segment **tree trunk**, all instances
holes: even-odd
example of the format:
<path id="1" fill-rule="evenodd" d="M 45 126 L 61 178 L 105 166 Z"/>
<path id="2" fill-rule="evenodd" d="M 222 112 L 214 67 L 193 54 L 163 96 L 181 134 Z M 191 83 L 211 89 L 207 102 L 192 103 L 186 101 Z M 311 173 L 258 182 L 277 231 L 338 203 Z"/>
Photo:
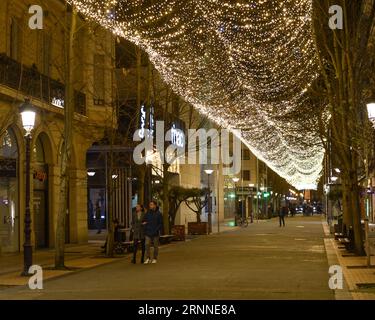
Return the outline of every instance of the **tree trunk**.
<path id="1" fill-rule="evenodd" d="M 352 224 L 352 217 L 351 202 L 349 197 L 350 189 L 347 181 L 343 181 L 342 189 L 343 199 L 343 228 L 342 232 L 343 231 L 347 234 L 348 229 Z"/>
<path id="2" fill-rule="evenodd" d="M 350 209 L 352 213 L 352 224 L 354 236 L 354 250 L 356 254 L 361 255 L 365 255 L 364 248 L 361 219 L 360 196 L 359 198 L 360 191 L 356 180 L 352 185 L 349 195 L 350 203 L 351 204 Z"/>
<path id="3" fill-rule="evenodd" d="M 109 186 L 107 187 L 108 197 L 108 232 L 107 239 L 106 256 L 109 257 L 113 257 L 114 253 L 114 231 L 113 218 L 112 203 L 113 183 L 112 179 L 110 174 L 109 178 L 110 176 Z"/>
<path id="4" fill-rule="evenodd" d="M 107 199 L 108 203 L 107 204 L 108 212 L 107 216 L 108 220 L 108 228 L 106 254 L 107 257 L 113 257 L 114 253 L 114 236 L 113 213 L 113 199 L 112 201 L 114 190 L 114 179 L 112 178 L 113 170 L 113 143 L 114 133 L 112 127 L 111 144 L 109 155 L 109 165 L 107 166 L 107 170 L 106 174 L 108 178 L 107 179 Z M 106 160 L 108 164 L 108 156 Z"/>
<path id="5" fill-rule="evenodd" d="M 169 168 L 169 164 L 165 163 L 163 165 L 163 222 L 164 234 L 170 234 L 169 215 L 169 196 L 168 198 L 169 190 L 169 181 L 170 177 L 168 169 Z"/>
<path id="6" fill-rule="evenodd" d="M 145 182 L 146 166 L 144 165 L 140 165 L 139 167 L 138 165 L 138 170 L 139 174 L 138 179 L 138 200 L 139 204 L 146 205 L 145 200 Z"/>
<path id="7" fill-rule="evenodd" d="M 73 5 L 71 15 L 67 14 L 67 21 L 70 15 L 70 22 L 69 35 L 65 42 L 65 50 L 66 54 L 65 67 L 65 93 L 64 116 L 64 142 L 62 152 L 61 163 L 59 209 L 56 223 L 55 244 L 55 269 L 61 269 L 65 268 L 64 254 L 65 244 L 65 226 L 67 210 L 69 210 L 68 197 L 68 191 L 71 163 L 72 142 L 73 130 L 74 108 L 73 67 L 74 69 L 73 62 L 74 52 L 73 48 L 76 25 L 77 13 Z"/>
<path id="8" fill-rule="evenodd" d="M 196 212 L 197 218 L 197 223 L 201 223 L 201 212 L 199 211 L 200 212 Z"/>
<path id="9" fill-rule="evenodd" d="M 136 98 L 137 110 L 137 119 L 141 118 L 140 117 L 141 103 L 141 91 L 142 87 L 141 80 L 141 54 L 142 56 L 141 49 L 137 46 L 135 47 L 136 53 L 135 51 L 136 59 L 136 64 L 137 86 L 137 94 Z M 145 195 L 144 197 L 145 189 L 145 183 L 146 165 L 139 165 L 138 168 L 139 175 L 138 178 L 138 203 L 144 205 L 145 205 Z"/>

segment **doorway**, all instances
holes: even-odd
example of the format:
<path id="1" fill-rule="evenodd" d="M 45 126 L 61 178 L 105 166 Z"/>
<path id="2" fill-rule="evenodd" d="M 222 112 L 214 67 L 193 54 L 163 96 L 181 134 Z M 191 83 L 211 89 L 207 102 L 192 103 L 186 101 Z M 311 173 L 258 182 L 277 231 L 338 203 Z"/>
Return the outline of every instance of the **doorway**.
<path id="1" fill-rule="evenodd" d="M 34 195 L 33 199 L 34 209 L 34 220 L 35 218 L 34 226 L 35 234 L 36 248 L 48 248 L 48 222 L 47 207 L 46 194 L 45 190 L 34 190 Z"/>
<path id="2" fill-rule="evenodd" d="M 48 166 L 46 163 L 45 150 L 41 135 L 39 135 L 36 141 L 33 151 L 33 162 L 32 166 L 33 178 L 33 226 L 35 234 L 35 248 L 45 248 L 49 247 L 49 228 L 48 183 Z"/>

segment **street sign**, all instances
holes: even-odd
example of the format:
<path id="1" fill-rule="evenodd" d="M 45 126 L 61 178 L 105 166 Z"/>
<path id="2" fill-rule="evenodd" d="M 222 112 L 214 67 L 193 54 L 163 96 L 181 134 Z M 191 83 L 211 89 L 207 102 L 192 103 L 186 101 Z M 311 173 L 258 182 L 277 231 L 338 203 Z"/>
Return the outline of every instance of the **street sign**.
<path id="1" fill-rule="evenodd" d="M 236 187 L 236 193 L 239 194 L 249 194 L 254 193 L 256 192 L 256 188 L 254 187 L 243 187 L 240 186 Z"/>

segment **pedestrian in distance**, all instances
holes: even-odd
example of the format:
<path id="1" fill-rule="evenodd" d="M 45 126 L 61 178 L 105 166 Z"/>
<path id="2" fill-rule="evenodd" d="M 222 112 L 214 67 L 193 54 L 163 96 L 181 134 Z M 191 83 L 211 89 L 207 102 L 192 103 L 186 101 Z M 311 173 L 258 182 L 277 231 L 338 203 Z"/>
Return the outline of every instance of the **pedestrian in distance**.
<path id="1" fill-rule="evenodd" d="M 289 215 L 288 214 L 288 208 L 285 204 L 281 209 L 279 213 L 279 226 L 282 227 L 282 226 L 285 227 L 285 216 Z"/>
<path id="2" fill-rule="evenodd" d="M 314 213 L 313 206 L 310 205 L 308 210 L 309 214 L 309 215 L 313 216 Z"/>
<path id="3" fill-rule="evenodd" d="M 144 220 L 145 221 L 144 228 L 145 239 L 146 251 L 146 260 L 143 264 L 153 263 L 153 264 L 157 263 L 159 242 L 160 232 L 161 234 L 163 224 L 162 215 L 159 210 L 156 201 L 151 201 L 149 205 L 149 209 L 146 214 Z M 151 261 L 151 243 L 154 249 L 153 254 L 153 258 Z"/>
<path id="4" fill-rule="evenodd" d="M 296 206 L 294 205 L 292 205 L 290 209 L 291 216 L 294 217 L 296 213 Z"/>
<path id="5" fill-rule="evenodd" d="M 145 240 L 144 227 L 146 223 L 145 218 L 145 211 L 143 205 L 137 203 L 135 211 L 133 214 L 132 219 L 132 224 L 133 240 L 134 244 L 133 249 L 133 257 L 131 262 L 136 265 L 136 257 L 139 246 L 140 243 L 141 245 L 142 254 L 141 257 L 141 263 L 144 263 L 145 249 Z"/>
<path id="6" fill-rule="evenodd" d="M 96 224 L 97 230 L 97 234 L 100 234 L 101 232 L 101 208 L 99 204 L 99 202 L 96 203 L 95 214 Z"/>
<path id="7" fill-rule="evenodd" d="M 119 221 L 116 217 L 113 221 L 114 231 L 114 242 L 115 244 L 119 242 L 121 242 L 121 236 L 120 232 L 121 226 Z M 101 252 L 105 254 L 108 241 L 109 234 L 108 233 L 106 239 L 105 243 L 101 248 L 104 250 Z"/>

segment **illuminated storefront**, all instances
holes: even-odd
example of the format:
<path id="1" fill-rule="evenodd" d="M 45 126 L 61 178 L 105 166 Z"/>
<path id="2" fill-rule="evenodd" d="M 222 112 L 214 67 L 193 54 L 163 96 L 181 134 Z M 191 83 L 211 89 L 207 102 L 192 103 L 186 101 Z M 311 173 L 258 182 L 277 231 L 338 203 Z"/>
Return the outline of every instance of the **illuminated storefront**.
<path id="1" fill-rule="evenodd" d="M 0 244 L 2 252 L 15 252 L 19 250 L 19 222 L 18 195 L 18 145 L 14 134 L 12 130 L 8 129 L 0 140 Z"/>

